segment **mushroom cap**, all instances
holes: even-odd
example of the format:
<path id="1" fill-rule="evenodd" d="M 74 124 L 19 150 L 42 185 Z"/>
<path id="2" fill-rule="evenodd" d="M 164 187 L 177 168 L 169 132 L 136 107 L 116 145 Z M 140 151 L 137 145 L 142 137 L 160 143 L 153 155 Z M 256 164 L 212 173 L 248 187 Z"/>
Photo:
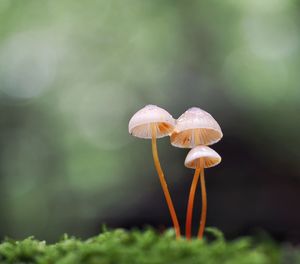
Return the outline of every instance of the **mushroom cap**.
<path id="1" fill-rule="evenodd" d="M 169 135 L 173 132 L 175 125 L 175 121 L 173 117 L 165 110 L 155 105 L 147 105 L 141 109 L 133 115 L 129 122 L 128 130 L 129 128 L 129 133 L 136 137 L 148 139 L 152 138 L 151 124 L 155 124 L 156 132 L 156 138 L 161 138 Z"/>
<path id="2" fill-rule="evenodd" d="M 209 168 L 218 165 L 221 161 L 221 157 L 217 152 L 210 148 L 211 147 L 200 145 L 202 146 L 197 146 L 191 149 L 188 154 L 186 158 L 184 163 L 186 167 L 195 169 L 195 168 L 199 167 L 199 165 L 198 160 L 202 158 L 203 160 L 204 158 L 204 168 Z"/>
<path id="3" fill-rule="evenodd" d="M 219 141 L 223 136 L 223 134 L 219 125 L 215 119 L 207 112 L 201 109 L 196 107 L 192 107 L 184 113 L 177 119 L 175 128 L 171 136 L 171 145 L 182 148 L 192 148 L 198 145 L 211 145 Z"/>

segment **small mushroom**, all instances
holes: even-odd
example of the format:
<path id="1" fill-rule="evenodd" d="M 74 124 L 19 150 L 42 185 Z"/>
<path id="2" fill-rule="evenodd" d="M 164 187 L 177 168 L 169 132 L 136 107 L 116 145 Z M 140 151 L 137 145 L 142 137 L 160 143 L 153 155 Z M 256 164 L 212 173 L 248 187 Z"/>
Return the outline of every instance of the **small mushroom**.
<path id="1" fill-rule="evenodd" d="M 171 145 L 182 148 L 192 148 L 199 145 L 209 145 L 213 144 L 217 142 L 222 138 L 223 134 L 219 125 L 216 121 L 210 114 L 205 111 L 201 109 L 196 107 L 192 107 L 185 112 L 177 119 L 175 128 L 171 136 Z M 186 234 L 187 240 L 191 238 L 192 215 L 193 213 L 194 200 L 197 184 L 199 179 L 201 168 L 201 166 L 195 170 L 195 172 L 190 190 L 188 202 L 187 212 L 186 219 Z M 202 215 L 204 208 L 204 200 L 206 200 L 205 193 L 202 192 Z M 201 186 L 202 190 L 205 189 L 205 186 Z M 201 179 L 201 182 L 204 182 L 204 179 Z"/>
<path id="2" fill-rule="evenodd" d="M 207 204 L 204 173 L 204 168 L 209 168 L 215 166 L 221 162 L 221 158 L 219 154 L 208 146 L 197 146 L 190 150 L 185 160 L 185 166 L 189 168 L 192 168 L 196 170 L 200 170 L 201 175 L 200 180 L 201 178 L 202 203 L 202 210 L 199 230 L 198 233 L 198 239 L 202 239 L 204 231 L 206 219 Z"/>
<path id="3" fill-rule="evenodd" d="M 176 213 L 168 188 L 160 163 L 158 155 L 156 139 L 168 136 L 172 133 L 175 126 L 175 121 L 173 117 L 165 110 L 157 106 L 153 105 L 148 105 L 141 109 L 133 115 L 129 122 L 129 133 L 136 137 L 148 139 L 152 139 L 152 151 L 155 168 L 156 168 L 159 178 L 165 197 L 170 213 L 177 238 L 181 237 L 180 236 L 180 228 Z"/>

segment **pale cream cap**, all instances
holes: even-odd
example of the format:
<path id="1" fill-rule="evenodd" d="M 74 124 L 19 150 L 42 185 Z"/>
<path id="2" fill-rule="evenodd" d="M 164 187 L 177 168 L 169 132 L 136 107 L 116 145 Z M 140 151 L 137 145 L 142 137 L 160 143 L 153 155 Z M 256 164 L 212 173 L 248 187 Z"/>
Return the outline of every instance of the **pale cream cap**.
<path id="1" fill-rule="evenodd" d="M 193 168 L 194 169 L 200 165 L 199 159 L 203 159 L 204 161 L 204 168 L 209 168 L 218 165 L 221 161 L 221 156 L 215 151 L 209 147 L 207 146 L 197 146 L 192 149 L 189 152 L 185 160 L 185 166 L 189 168 Z"/>
<path id="2" fill-rule="evenodd" d="M 223 134 L 219 125 L 215 119 L 207 112 L 201 109 L 196 107 L 192 107 L 184 113 L 177 119 L 175 128 L 171 136 L 171 145 L 182 148 L 192 148 L 198 145 L 211 145 L 219 141 L 223 136 Z"/>
<path id="3" fill-rule="evenodd" d="M 173 117 L 165 110 L 155 105 L 147 105 L 141 109 L 133 115 L 129 122 L 128 130 L 129 128 L 129 133 L 136 137 L 148 139 L 152 137 L 151 123 L 155 125 L 156 133 L 156 138 L 161 138 L 169 135 L 173 132 L 175 125 L 175 121 Z"/>

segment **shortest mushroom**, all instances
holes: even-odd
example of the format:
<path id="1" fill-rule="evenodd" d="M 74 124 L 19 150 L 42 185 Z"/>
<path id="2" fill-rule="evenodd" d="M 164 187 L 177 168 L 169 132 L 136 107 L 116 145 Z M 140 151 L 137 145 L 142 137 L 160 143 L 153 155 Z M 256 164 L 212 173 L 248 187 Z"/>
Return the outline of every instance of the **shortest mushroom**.
<path id="1" fill-rule="evenodd" d="M 201 191 L 202 195 L 202 208 L 200 224 L 198 234 L 198 239 L 202 239 L 204 231 L 206 219 L 207 203 L 206 190 L 205 185 L 204 172 L 204 168 L 209 168 L 215 166 L 221 162 L 221 158 L 219 154 L 215 151 L 209 147 L 201 145 L 202 146 L 197 146 L 190 150 L 185 160 L 185 166 L 189 168 L 200 170 Z"/>

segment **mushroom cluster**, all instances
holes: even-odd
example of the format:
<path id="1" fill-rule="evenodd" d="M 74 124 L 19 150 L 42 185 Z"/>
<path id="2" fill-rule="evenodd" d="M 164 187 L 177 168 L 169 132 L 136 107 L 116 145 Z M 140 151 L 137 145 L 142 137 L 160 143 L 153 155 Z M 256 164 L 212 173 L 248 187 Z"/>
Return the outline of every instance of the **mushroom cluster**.
<path id="1" fill-rule="evenodd" d="M 186 167 L 195 169 L 194 177 L 191 186 L 189 195 L 186 219 L 186 226 L 185 230 L 187 239 L 191 239 L 191 231 L 194 200 L 197 185 L 200 177 L 202 200 L 202 208 L 200 224 L 197 238 L 202 239 L 206 220 L 207 203 L 205 182 L 204 175 L 204 169 L 215 166 L 221 162 L 221 156 L 208 146 L 218 142 L 223 136 L 220 126 L 210 114 L 200 108 L 194 107 L 189 109 L 176 120 L 165 110 L 155 105 L 148 105 L 143 108 L 134 114 L 129 123 L 129 133 L 134 136 L 147 139 L 152 139 L 152 152 L 154 163 L 169 210 L 177 238 L 181 237 L 180 227 L 176 213 L 166 181 L 159 160 L 156 139 L 161 137 L 170 136 L 171 144 L 176 147 L 183 148 L 191 148 L 184 162 Z"/>

